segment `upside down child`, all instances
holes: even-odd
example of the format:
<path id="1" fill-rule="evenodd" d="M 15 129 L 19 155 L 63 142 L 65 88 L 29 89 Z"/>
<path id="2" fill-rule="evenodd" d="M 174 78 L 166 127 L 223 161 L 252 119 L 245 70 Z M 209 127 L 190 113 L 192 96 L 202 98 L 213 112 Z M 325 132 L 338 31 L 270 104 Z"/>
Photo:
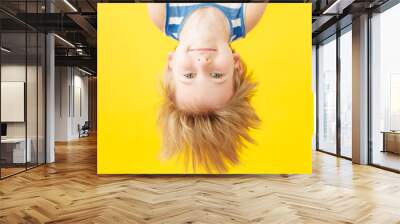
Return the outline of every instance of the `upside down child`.
<path id="1" fill-rule="evenodd" d="M 256 85 L 247 74 L 246 67 L 239 54 L 231 48 L 230 43 L 240 38 L 244 38 L 257 24 L 264 12 L 267 3 L 152 3 L 148 5 L 150 18 L 163 33 L 177 40 L 178 44 L 175 50 L 169 53 L 167 67 L 163 78 L 164 100 L 159 116 L 159 121 L 162 132 L 162 158 L 170 158 L 176 155 L 184 154 L 186 164 L 191 163 L 194 171 L 201 167 L 209 172 L 226 172 L 230 166 L 239 164 L 240 152 L 246 142 L 254 143 L 253 139 L 248 135 L 249 130 L 258 127 L 260 120 L 250 103 Z"/>

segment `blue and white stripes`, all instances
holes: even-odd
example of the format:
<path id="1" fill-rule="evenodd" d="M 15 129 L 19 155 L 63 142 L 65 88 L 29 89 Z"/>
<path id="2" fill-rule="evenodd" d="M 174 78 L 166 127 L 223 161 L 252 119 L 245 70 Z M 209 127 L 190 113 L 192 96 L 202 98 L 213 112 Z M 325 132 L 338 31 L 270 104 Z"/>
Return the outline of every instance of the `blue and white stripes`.
<path id="1" fill-rule="evenodd" d="M 230 35 L 230 41 L 233 41 L 241 37 L 244 37 L 246 33 L 245 30 L 244 20 L 245 10 L 245 3 L 166 3 L 166 14 L 165 33 L 175 39 L 179 40 L 179 34 L 181 30 L 184 23 L 185 18 L 189 15 L 195 10 L 202 7 L 214 7 L 222 11 L 226 17 L 229 22 L 231 32 Z"/>

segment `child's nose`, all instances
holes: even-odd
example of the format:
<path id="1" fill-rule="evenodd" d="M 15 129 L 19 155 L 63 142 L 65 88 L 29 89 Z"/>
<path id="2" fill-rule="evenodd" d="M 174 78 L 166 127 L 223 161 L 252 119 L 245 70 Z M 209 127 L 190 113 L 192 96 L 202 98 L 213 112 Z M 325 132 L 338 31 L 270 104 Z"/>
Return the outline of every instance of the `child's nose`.
<path id="1" fill-rule="evenodd" d="M 203 63 L 207 64 L 211 62 L 211 57 L 207 55 L 199 55 L 196 59 L 197 62 L 199 63 Z"/>
<path id="2" fill-rule="evenodd" d="M 196 62 L 200 65 L 207 65 L 211 62 L 211 58 L 209 57 L 198 57 L 196 60 Z"/>

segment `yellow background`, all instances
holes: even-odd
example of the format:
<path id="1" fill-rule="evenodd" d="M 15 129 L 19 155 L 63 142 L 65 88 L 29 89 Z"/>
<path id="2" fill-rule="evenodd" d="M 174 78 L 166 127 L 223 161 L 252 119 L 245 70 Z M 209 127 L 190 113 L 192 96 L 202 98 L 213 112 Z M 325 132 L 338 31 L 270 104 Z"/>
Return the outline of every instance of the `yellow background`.
<path id="1" fill-rule="evenodd" d="M 166 64 L 167 53 L 173 49 L 177 43 L 159 31 L 152 23 L 147 14 L 146 4 L 112 4 L 98 4 L 98 174 L 174 174 L 187 173 L 181 160 L 159 161 L 160 135 L 156 125 L 157 112 L 161 101 L 160 88 L 161 74 Z M 258 143 L 242 151 L 241 164 L 230 169 L 228 173 L 242 174 L 299 173 L 311 173 L 312 167 L 313 102 L 312 87 L 311 60 L 311 4 L 269 4 L 261 21 L 246 37 L 233 43 L 233 48 L 240 54 L 250 70 L 254 71 L 255 78 L 259 83 L 258 90 L 252 102 L 263 123 L 260 129 L 251 133 Z"/>

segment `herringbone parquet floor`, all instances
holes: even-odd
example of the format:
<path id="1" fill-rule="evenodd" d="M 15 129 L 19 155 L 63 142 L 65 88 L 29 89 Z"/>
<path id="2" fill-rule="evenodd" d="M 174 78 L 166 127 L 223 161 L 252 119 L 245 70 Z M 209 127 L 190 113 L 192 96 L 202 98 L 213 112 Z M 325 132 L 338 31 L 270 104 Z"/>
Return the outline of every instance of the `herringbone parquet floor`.
<path id="1" fill-rule="evenodd" d="M 203 176 L 140 176 L 128 175 L 100 176 L 96 175 L 96 140 L 94 136 L 86 139 L 57 146 L 57 163 L 40 167 L 7 179 L 0 181 L 0 223 L 173 223 L 356 223 L 369 223 L 373 224 L 400 223 L 400 175 L 368 166 L 352 165 L 350 161 L 319 153 L 314 153 L 314 175 L 291 175 L 287 176 L 267 175 Z"/>

